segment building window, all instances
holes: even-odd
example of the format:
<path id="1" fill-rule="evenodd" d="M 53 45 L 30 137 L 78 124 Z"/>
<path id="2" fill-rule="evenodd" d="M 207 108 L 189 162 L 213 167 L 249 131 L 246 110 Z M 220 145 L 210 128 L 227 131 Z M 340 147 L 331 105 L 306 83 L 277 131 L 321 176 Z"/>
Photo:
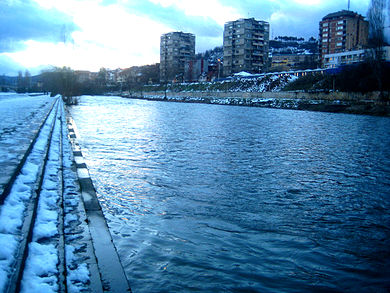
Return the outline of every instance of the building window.
<path id="1" fill-rule="evenodd" d="M 345 28 L 343 26 L 339 26 L 338 25 L 337 30 L 343 30 Z"/>
<path id="2" fill-rule="evenodd" d="M 338 42 L 336 45 L 338 46 L 342 46 L 342 42 Z"/>
<path id="3" fill-rule="evenodd" d="M 326 42 L 324 43 L 328 42 L 328 40 L 326 37 L 324 40 L 323 38 L 323 42 Z"/>
<path id="4" fill-rule="evenodd" d="M 345 22 L 342 20 L 340 21 L 338 21 L 337 24 L 343 24 Z"/>
<path id="5" fill-rule="evenodd" d="M 327 32 L 326 34 L 323 34 L 324 39 L 325 38 L 328 37 L 328 36 Z"/>
<path id="6" fill-rule="evenodd" d="M 338 35 L 343 35 L 343 32 L 342 31 L 338 31 L 337 34 Z"/>
<path id="7" fill-rule="evenodd" d="M 328 27 L 328 23 L 323 23 L 323 27 Z"/>
<path id="8" fill-rule="evenodd" d="M 328 28 L 324 28 L 323 31 L 324 32 L 328 32 Z"/>

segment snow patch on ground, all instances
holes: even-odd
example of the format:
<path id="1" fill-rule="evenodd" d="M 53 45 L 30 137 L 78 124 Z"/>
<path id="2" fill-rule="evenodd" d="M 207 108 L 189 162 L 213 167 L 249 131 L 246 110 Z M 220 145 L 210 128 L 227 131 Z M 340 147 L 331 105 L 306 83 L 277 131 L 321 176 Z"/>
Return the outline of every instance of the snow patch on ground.
<path id="1" fill-rule="evenodd" d="M 21 293 L 25 293 L 36 292 L 36 293 L 47 292 L 47 293 L 54 292 L 58 292 L 58 280 L 57 276 L 58 272 L 57 268 L 58 258 L 58 254 L 57 250 L 53 244 L 46 245 L 40 244 L 36 242 L 32 242 L 29 246 L 29 257 L 26 263 L 26 267 L 24 271 Z"/>
<path id="2" fill-rule="evenodd" d="M 14 254 L 14 252 L 17 248 L 18 242 L 13 235 L 7 234 L 0 234 L 0 248 L 1 246 L 0 253 L 0 292 L 3 292 L 8 276 L 10 272 L 10 268 L 15 259 Z"/>

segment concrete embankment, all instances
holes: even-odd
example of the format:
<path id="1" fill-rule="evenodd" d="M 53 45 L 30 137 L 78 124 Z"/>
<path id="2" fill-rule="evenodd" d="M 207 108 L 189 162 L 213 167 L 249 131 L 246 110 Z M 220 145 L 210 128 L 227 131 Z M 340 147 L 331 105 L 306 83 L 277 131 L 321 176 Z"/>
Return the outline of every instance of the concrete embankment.
<path id="1" fill-rule="evenodd" d="M 115 247 L 80 148 L 77 142 L 77 129 L 70 116 L 66 114 L 61 97 L 51 98 L 42 94 L 34 98 L 16 94 L 12 96 L 0 97 L 0 104 L 6 111 L 0 111 L 3 115 L 0 125 L 0 166 L 7 166 L 0 171 L 0 245 L 6 252 L 0 264 L 0 292 L 55 292 L 132 292 Z"/>
<path id="2" fill-rule="evenodd" d="M 194 103 L 203 103 L 227 105 L 234 105 L 288 109 L 345 113 L 390 116 L 390 93 L 386 92 L 381 95 L 379 92 L 365 93 L 366 94 L 358 93 L 334 92 L 327 93 L 323 92 L 316 93 L 298 92 L 165 92 L 134 92 L 124 97 L 136 98 L 150 100 L 157 100 Z"/>

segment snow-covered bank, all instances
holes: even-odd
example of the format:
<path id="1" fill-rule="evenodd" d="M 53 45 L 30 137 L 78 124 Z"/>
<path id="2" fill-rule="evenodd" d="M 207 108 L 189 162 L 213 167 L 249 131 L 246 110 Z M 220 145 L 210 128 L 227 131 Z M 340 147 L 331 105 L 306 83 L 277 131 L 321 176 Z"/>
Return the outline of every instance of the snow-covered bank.
<path id="1" fill-rule="evenodd" d="M 2 194 L 10 176 L 14 173 L 18 164 L 32 141 L 36 135 L 45 117 L 53 103 L 54 99 L 47 95 L 41 95 L 32 97 L 26 94 L 4 93 L 0 93 L 0 194 Z"/>
<path id="2" fill-rule="evenodd" d="M 271 74 L 258 74 L 246 76 L 240 76 L 238 75 L 233 78 L 228 78 L 221 81 L 205 82 L 177 83 L 166 85 L 162 84 L 156 85 L 145 85 L 142 90 L 145 92 L 166 90 L 173 92 L 228 92 L 232 93 L 239 92 L 245 92 L 249 93 L 254 92 L 267 92 L 265 91 L 277 92 L 284 88 L 289 83 L 297 79 L 297 77 L 293 75 L 277 74 L 269 73 Z"/>
<path id="3" fill-rule="evenodd" d="M 56 104 L 44 124 L 20 172 L 13 183 L 10 191 L 0 208 L 0 272 L 0 291 L 11 290 L 21 290 L 21 292 L 57 292 L 62 290 L 64 279 L 67 279 L 67 287 L 69 292 L 79 292 L 88 288 L 89 282 L 89 270 L 83 262 L 89 257 L 74 251 L 78 250 L 83 251 L 88 241 L 88 236 L 80 237 L 80 233 L 85 233 L 89 230 L 82 216 L 82 209 L 72 210 L 72 203 L 78 205 L 80 196 L 77 185 L 76 176 L 70 172 L 72 163 L 71 150 L 64 125 L 66 121 L 62 101 L 58 98 Z M 78 221 L 78 229 L 69 230 L 70 224 L 70 219 Z M 23 266 L 25 250 L 28 242 L 28 256 Z M 65 250 L 73 252 L 67 254 L 68 260 L 64 258 Z M 65 224 L 62 205 L 66 211 Z M 62 175 L 63 166 L 67 167 Z"/>
<path id="4" fill-rule="evenodd" d="M 0 125 L 5 129 L 12 129 L 11 135 L 0 136 L 0 154 L 4 156 L 8 152 L 12 154 L 12 150 L 18 142 L 18 138 L 27 131 L 28 125 L 41 125 L 41 127 L 30 129 L 30 137 L 36 135 L 36 139 L 20 149 L 11 164 L 21 166 L 12 174 L 0 169 L 1 175 L 9 187 L 1 192 L 0 213 L 0 292 L 99 292 L 108 289 L 123 288 L 122 284 L 117 284 L 107 277 L 114 271 L 117 275 L 119 271 L 110 270 L 109 265 L 117 266 L 114 260 L 104 267 L 97 261 L 96 246 L 102 243 L 91 232 L 90 219 L 88 219 L 80 185 L 81 179 L 77 176 L 75 160 L 68 130 L 68 122 L 61 97 L 53 99 L 46 96 L 35 98 L 17 94 L 13 95 L 1 95 L 0 103 L 6 103 L 9 116 L 21 109 L 24 116 L 25 128 L 16 126 L 17 119 L 4 119 Z M 98 230 L 99 235 L 109 235 L 108 228 L 103 232 L 99 230 L 105 220 L 102 214 L 99 218 L 100 227 L 92 226 L 94 234 Z M 108 251 L 115 251 L 112 242 L 107 242 L 104 247 Z M 48 108 L 40 99 L 51 101 Z M 112 260 L 111 254 L 106 253 L 106 258 Z M 24 104 L 30 105 L 30 113 Z M 125 279 L 125 286 L 129 287 Z M 110 237 L 104 237 L 112 241 Z"/>

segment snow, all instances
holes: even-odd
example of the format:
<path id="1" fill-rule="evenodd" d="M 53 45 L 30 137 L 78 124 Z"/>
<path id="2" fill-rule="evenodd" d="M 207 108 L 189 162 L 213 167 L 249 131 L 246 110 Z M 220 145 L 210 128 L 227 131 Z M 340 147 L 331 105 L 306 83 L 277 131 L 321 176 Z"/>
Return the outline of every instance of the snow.
<path id="1" fill-rule="evenodd" d="M 86 264 L 84 263 L 79 266 L 74 270 L 69 272 L 68 277 L 68 292 L 74 293 L 79 292 L 83 291 L 82 290 L 89 281 L 90 279 L 90 274 Z"/>
<path id="2" fill-rule="evenodd" d="M 36 96 L 32 97 L 24 94 L 6 93 L 0 93 L 0 181 L 0 194 L 2 193 L 5 184 L 14 171 L 22 156 L 25 152 L 40 126 L 54 99 L 46 95 Z"/>
<path id="3" fill-rule="evenodd" d="M 33 240 L 37 241 L 43 238 L 47 238 L 52 237 L 58 234 L 57 227 L 57 214 L 56 214 L 54 219 L 50 219 L 49 221 L 45 222 L 41 220 L 36 223 L 37 225 L 34 229 L 34 236 Z M 44 213 L 48 213 L 47 211 Z"/>
<path id="4" fill-rule="evenodd" d="M 59 197 L 62 181 L 58 175 L 59 169 L 61 123 L 63 136 L 64 166 L 63 174 L 64 184 L 64 211 L 70 214 L 65 214 L 65 249 L 71 243 L 76 245 L 69 260 L 66 260 L 68 277 L 68 292 L 80 292 L 88 289 L 90 273 L 88 267 L 85 239 L 89 239 L 88 227 L 84 220 L 86 215 L 81 212 L 80 193 L 76 182 L 77 176 L 73 170 L 72 151 L 67 136 L 65 113 L 60 101 L 57 119 L 54 110 L 49 116 L 19 175 L 17 176 L 9 194 L 0 208 L 0 292 L 4 291 L 15 260 L 20 241 L 24 237 L 20 229 L 24 220 L 26 207 L 38 186 L 37 178 L 40 168 L 41 159 L 46 149 L 52 123 L 55 123 L 50 149 L 38 205 L 37 216 L 34 227 L 32 241 L 29 245 L 29 255 L 27 259 L 22 281 L 22 292 L 58 292 L 58 268 L 59 256 L 58 251 Z M 30 143 L 49 109 L 52 99 L 46 96 L 33 98 L 25 95 L 0 93 L 0 115 L 4 115 L 4 119 L 0 120 L 0 173 L 1 184 L 7 183 L 12 173 L 12 167 L 8 173 L 2 170 L 2 166 L 16 166 Z M 28 125 L 34 126 L 31 130 Z"/>
<path id="5" fill-rule="evenodd" d="M 74 265 L 77 261 L 76 254 L 76 250 L 82 249 L 79 247 L 75 247 L 71 245 L 66 245 L 66 257 L 72 268 L 68 270 L 67 282 L 68 288 L 68 292 L 81 292 L 90 281 L 90 273 L 85 263 L 78 265 Z"/>
<path id="6" fill-rule="evenodd" d="M 75 221 L 77 221 L 77 219 L 78 219 L 76 215 L 72 214 L 67 214 L 65 217 L 64 223 L 66 227 L 67 226 L 72 222 Z"/>
<path id="7" fill-rule="evenodd" d="M 44 292 L 58 292 L 57 278 L 56 274 L 58 273 L 57 267 L 58 259 L 58 255 L 57 250 L 54 245 L 50 244 L 48 245 L 40 244 L 36 242 L 32 242 L 29 246 L 29 255 L 24 272 L 22 283 L 22 287 L 21 292 L 35 292 L 39 293 Z"/>
<path id="8" fill-rule="evenodd" d="M 4 287 L 7 280 L 8 274 L 10 273 L 10 269 L 11 265 L 14 261 L 14 256 L 13 252 L 16 250 L 18 242 L 16 240 L 13 236 L 14 235 L 4 234 L 0 234 L 0 248 L 1 246 L 0 253 L 0 292 L 4 292 Z"/>
<path id="9" fill-rule="evenodd" d="M 39 158 L 43 156 L 43 151 L 47 143 L 48 139 L 47 139 L 50 129 L 49 125 L 45 125 L 37 138 L 37 143 L 33 148 L 30 154 L 26 159 L 26 163 L 22 169 L 20 174 L 17 176 L 9 194 L 0 208 L 0 227 L 1 239 L 7 239 L 12 243 L 17 243 L 21 240 L 20 229 L 22 225 L 27 204 L 36 188 L 35 183 L 36 183 L 39 167 L 38 168 Z M 10 271 L 9 267 L 12 265 L 13 259 L 9 258 L 9 261 L 0 263 L 0 270 L 3 276 L 0 281 L 0 288 L 4 288 L 7 278 L 4 278 L 4 272 L 7 272 L 7 276 Z M 17 245 L 12 245 L 8 252 L 11 255 L 15 255 L 17 250 Z M 49 124 L 54 120 L 54 112 L 49 116 L 48 123 Z M 45 234 L 49 233 L 50 227 L 45 227 Z"/>
<path id="10" fill-rule="evenodd" d="M 247 72 L 243 71 L 241 72 L 233 74 L 236 76 L 240 76 L 245 77 L 251 76 L 253 75 Z"/>

